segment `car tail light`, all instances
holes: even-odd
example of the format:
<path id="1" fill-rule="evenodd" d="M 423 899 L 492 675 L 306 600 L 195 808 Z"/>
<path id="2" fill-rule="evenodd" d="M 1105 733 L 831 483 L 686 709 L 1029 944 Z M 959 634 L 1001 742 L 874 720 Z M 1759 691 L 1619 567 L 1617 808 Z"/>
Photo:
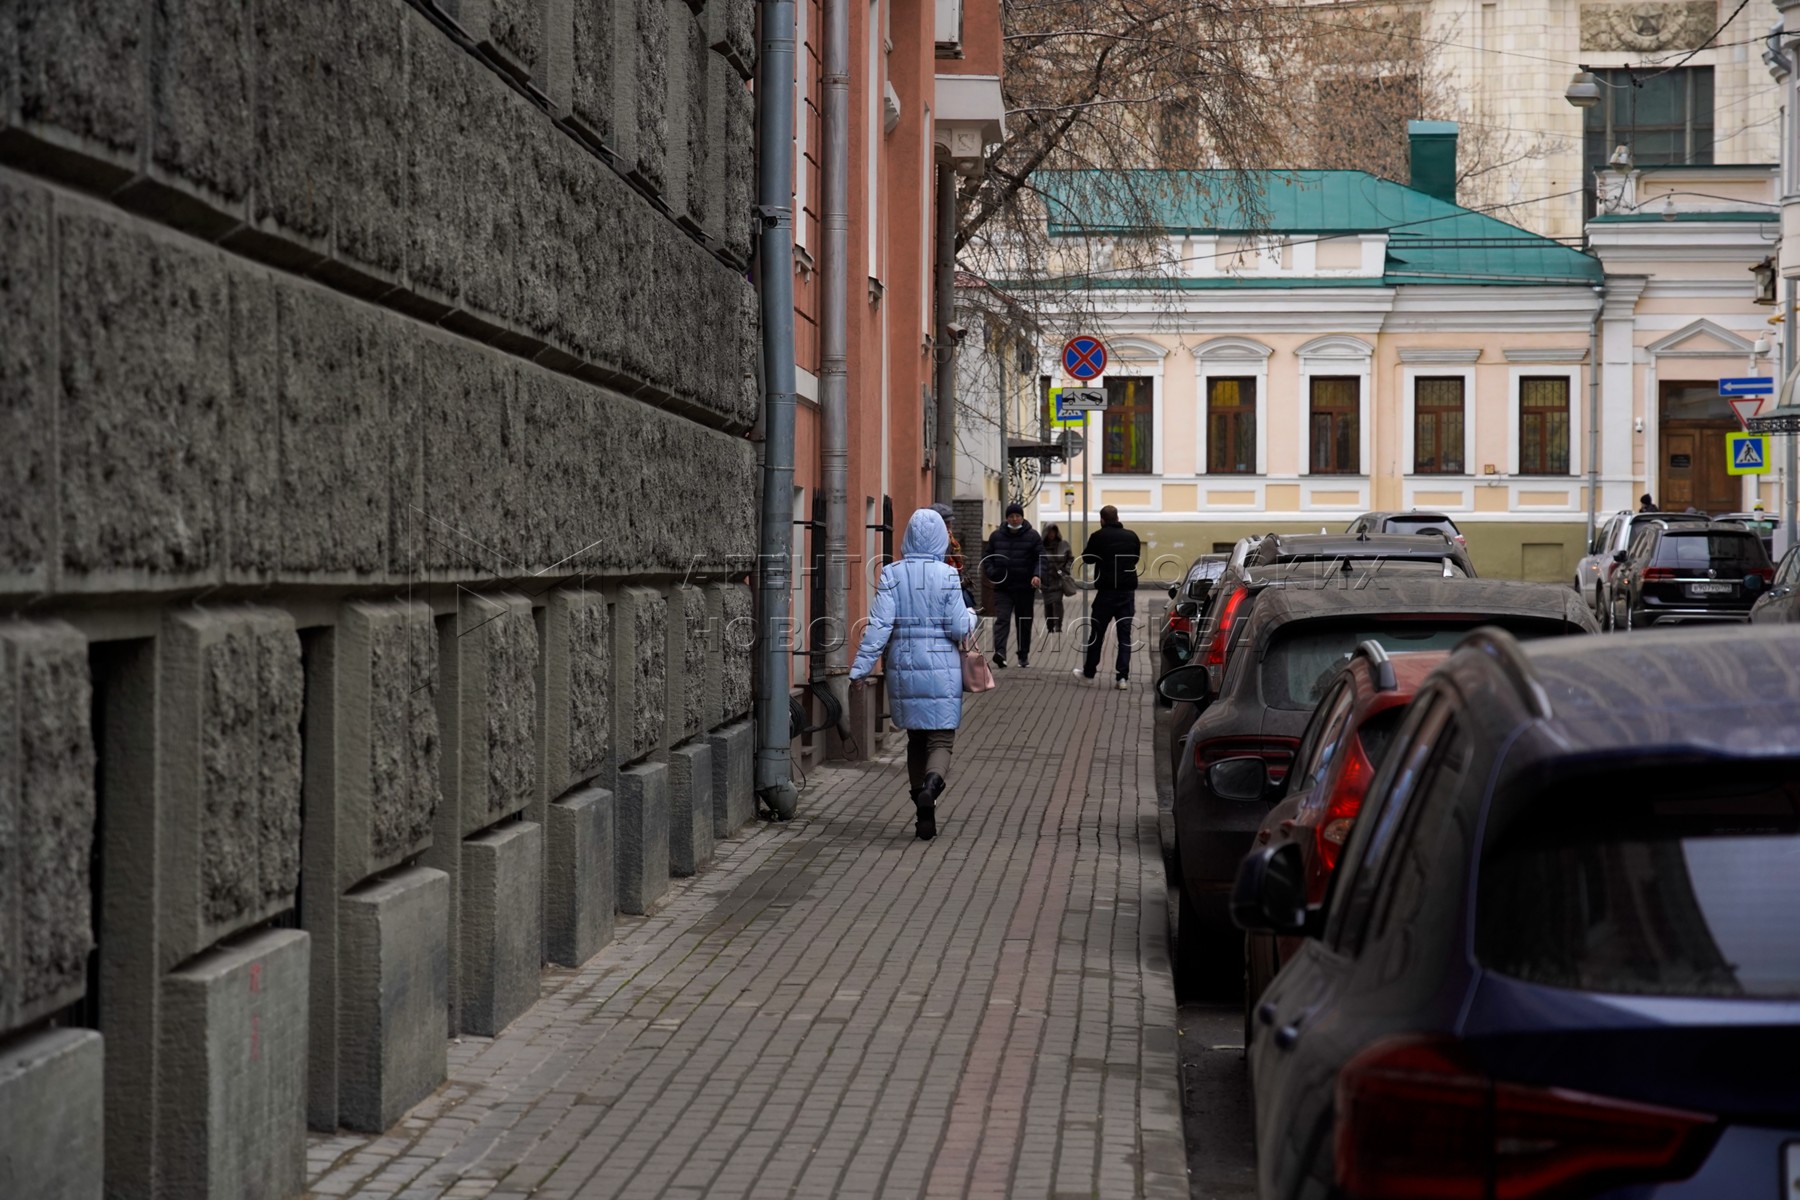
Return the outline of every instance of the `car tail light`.
<path id="1" fill-rule="evenodd" d="M 1444 1200 L 1537 1200 L 1589 1194 L 1625 1184 L 1683 1179 L 1692 1174 L 1716 1140 L 1718 1125 L 1713 1117 L 1566 1090 L 1496 1081 L 1472 1066 L 1461 1044 L 1450 1038 L 1410 1037 L 1382 1041 L 1353 1058 L 1339 1073 L 1336 1098 L 1335 1171 L 1345 1200 L 1409 1200 L 1427 1197 Z"/>
<path id="2" fill-rule="evenodd" d="M 1332 791 L 1322 822 L 1316 827 L 1315 842 L 1317 853 L 1326 873 L 1334 870 L 1342 847 L 1347 839 L 1374 773 L 1374 768 L 1362 746 L 1360 738 L 1353 738 L 1341 773 Z M 1322 895 L 1312 898 L 1316 901 L 1324 899 Z"/>
<path id="3" fill-rule="evenodd" d="M 1248 594 L 1247 590 L 1241 587 L 1232 592 L 1223 605 L 1216 628 L 1213 632 L 1206 651 L 1205 664 L 1209 667 L 1222 667 L 1226 660 L 1226 652 L 1232 627 L 1238 612 Z"/>
<path id="4" fill-rule="evenodd" d="M 1772 584 L 1774 579 L 1774 567 L 1765 567 L 1751 568 L 1746 571 L 1746 575 L 1758 575 L 1763 580 L 1765 584 Z"/>
<path id="5" fill-rule="evenodd" d="M 1669 581 L 1676 578 L 1676 572 L 1674 568 L 1660 567 L 1646 567 L 1642 573 L 1642 578 L 1645 582 L 1660 581 Z"/>
<path id="6" fill-rule="evenodd" d="M 1172 615 L 1168 618 L 1167 627 L 1169 631 L 1176 632 L 1191 633 L 1193 627 L 1192 622 L 1188 617 L 1180 615 Z"/>
<path id="7" fill-rule="evenodd" d="M 1228 758 L 1245 757 L 1259 757 L 1263 759 L 1271 783 L 1278 784 L 1284 781 L 1299 743 L 1299 738 L 1268 736 L 1236 736 L 1210 739 L 1196 743 L 1194 750 L 1194 764 L 1202 774 L 1214 763 Z"/>

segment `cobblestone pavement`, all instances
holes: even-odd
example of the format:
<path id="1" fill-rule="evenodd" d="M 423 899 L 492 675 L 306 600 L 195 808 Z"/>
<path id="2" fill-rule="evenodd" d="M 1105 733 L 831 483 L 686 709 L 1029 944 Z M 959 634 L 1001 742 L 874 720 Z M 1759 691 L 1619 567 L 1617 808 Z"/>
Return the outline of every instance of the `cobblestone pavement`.
<path id="1" fill-rule="evenodd" d="M 1163 874 L 1158 850 L 1147 679 L 1123 692 L 1075 680 L 1072 634 L 1063 648 L 1041 648 L 1032 668 L 1001 671 L 999 689 L 968 704 L 934 843 L 914 840 L 902 757 L 813 771 L 791 823 L 760 826 L 721 846 L 716 866 L 679 886 L 655 915 L 620 919 L 618 940 L 581 969 L 547 972 L 541 1001 L 500 1036 L 452 1045 L 449 1082 L 385 1136 L 315 1136 L 308 1171 L 315 1197 L 535 1197 L 1186 1196 Z"/>

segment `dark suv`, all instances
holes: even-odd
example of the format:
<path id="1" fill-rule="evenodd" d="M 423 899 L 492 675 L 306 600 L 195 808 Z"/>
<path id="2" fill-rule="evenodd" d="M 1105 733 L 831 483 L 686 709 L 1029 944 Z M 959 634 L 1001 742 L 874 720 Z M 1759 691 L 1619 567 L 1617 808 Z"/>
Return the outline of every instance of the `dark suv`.
<path id="1" fill-rule="evenodd" d="M 1254 1095 L 1259 1197 L 1270 1200 L 1424 1197 L 1581 1197 L 1585 1200 L 1702 1200 L 1794 1196 L 1800 1167 L 1800 1117 L 1792 1065 L 1800 1060 L 1800 873 L 1800 629 L 1713 629 L 1666 637 L 1544 640 L 1524 647 L 1498 633 L 1472 636 L 1420 688 L 1372 780 L 1322 906 L 1310 907 L 1298 847 L 1272 844 L 1246 859 L 1232 907 L 1247 929 L 1305 939 L 1256 1005 L 1248 1057 Z"/>
<path id="2" fill-rule="evenodd" d="M 1677 523 L 1658 520 L 1639 527 L 1629 547 L 1615 556 L 1619 565 L 1612 579 L 1613 627 L 1626 630 L 1665 622 L 1744 621 L 1760 592 L 1771 583 L 1775 571 L 1761 540 L 1751 530 L 1718 523 Z"/>
<path id="3" fill-rule="evenodd" d="M 1355 576 L 1335 574 L 1308 583 L 1298 580 L 1263 588 L 1248 615 L 1235 625 L 1229 662 L 1215 700 L 1201 712 L 1172 751 L 1175 763 L 1173 796 L 1174 856 L 1179 865 L 1180 909 L 1175 958 L 1177 987 L 1185 996 L 1234 986 L 1242 980 L 1244 942 L 1228 919 L 1226 894 L 1275 795 L 1237 796 L 1214 769 L 1228 759 L 1261 758 L 1269 785 L 1281 785 L 1315 708 L 1347 657 L 1362 643 L 1373 640 L 1388 652 L 1449 648 L 1477 626 L 1498 626 L 1526 638 L 1598 632 L 1592 616 L 1574 593 L 1562 585 L 1438 578 L 1398 574 L 1359 586 Z M 1164 694 L 1178 701 L 1202 700 L 1210 689 L 1203 663 L 1172 671 L 1161 683 Z"/>

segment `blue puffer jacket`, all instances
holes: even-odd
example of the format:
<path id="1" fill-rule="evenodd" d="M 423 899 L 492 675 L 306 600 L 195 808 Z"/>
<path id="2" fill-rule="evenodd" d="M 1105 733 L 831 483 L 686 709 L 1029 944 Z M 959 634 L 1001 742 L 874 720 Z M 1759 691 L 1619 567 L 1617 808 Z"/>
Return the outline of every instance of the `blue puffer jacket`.
<path id="1" fill-rule="evenodd" d="M 959 642 L 977 627 L 978 616 L 964 604 L 959 575 L 942 560 L 950 541 L 942 516 L 929 509 L 920 509 L 910 518 L 901 547 L 904 558 L 883 568 L 868 624 L 849 676 L 853 681 L 868 676 L 886 648 L 887 699 L 893 724 L 902 729 L 937 730 L 958 728 L 961 719 L 962 680 Z"/>

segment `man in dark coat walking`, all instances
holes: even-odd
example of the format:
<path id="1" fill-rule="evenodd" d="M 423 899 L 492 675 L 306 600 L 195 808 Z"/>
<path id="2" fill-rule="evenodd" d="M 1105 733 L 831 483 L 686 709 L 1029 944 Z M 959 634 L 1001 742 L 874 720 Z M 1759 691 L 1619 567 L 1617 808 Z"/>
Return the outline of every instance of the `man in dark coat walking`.
<path id="1" fill-rule="evenodd" d="M 1007 666 L 1006 654 L 1012 620 L 1016 616 L 1018 627 L 1018 657 L 1021 668 L 1029 666 L 1036 589 L 1039 584 L 1038 565 L 1042 550 L 1042 537 L 1024 518 L 1023 506 L 1015 502 L 1008 505 L 1005 511 L 1005 523 L 990 536 L 984 557 L 984 572 L 995 588 L 994 665 L 1002 669 Z"/>
<path id="2" fill-rule="evenodd" d="M 1100 509 L 1101 527 L 1090 535 L 1080 561 L 1093 574 L 1094 598 L 1084 640 L 1084 665 L 1073 672 L 1087 680 L 1095 679 L 1108 626 L 1117 622 L 1116 686 L 1122 690 L 1128 687 L 1131 652 L 1131 639 L 1141 548 L 1140 537 L 1120 524 L 1116 507 L 1108 505 Z"/>

